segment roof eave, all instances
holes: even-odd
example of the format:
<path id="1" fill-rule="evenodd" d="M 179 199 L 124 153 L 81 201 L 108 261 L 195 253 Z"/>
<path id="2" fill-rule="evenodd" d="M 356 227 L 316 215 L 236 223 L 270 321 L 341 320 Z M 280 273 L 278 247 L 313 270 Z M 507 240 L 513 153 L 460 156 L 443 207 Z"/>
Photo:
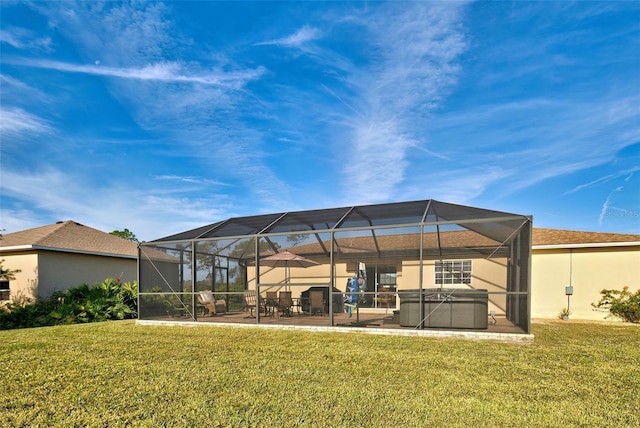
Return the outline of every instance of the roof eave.
<path id="1" fill-rule="evenodd" d="M 633 241 L 631 242 L 621 242 L 591 243 L 577 243 L 573 244 L 569 243 L 558 244 L 542 245 L 532 245 L 532 250 L 559 249 L 586 248 L 620 247 L 627 247 L 640 246 L 640 241 Z"/>
<path id="2" fill-rule="evenodd" d="M 14 246 L 6 246 L 0 247 L 0 252 L 21 251 L 31 250 L 34 249 L 34 245 L 18 245 Z"/>
<path id="3" fill-rule="evenodd" d="M 124 258 L 133 259 L 137 259 L 137 255 L 133 255 L 117 253 L 111 253 L 91 251 L 64 248 L 43 246 L 33 245 L 21 245 L 23 246 L 4 247 L 0 247 L 0 252 L 19 251 L 37 250 L 50 251 L 79 254 L 100 256 L 109 257 Z"/>

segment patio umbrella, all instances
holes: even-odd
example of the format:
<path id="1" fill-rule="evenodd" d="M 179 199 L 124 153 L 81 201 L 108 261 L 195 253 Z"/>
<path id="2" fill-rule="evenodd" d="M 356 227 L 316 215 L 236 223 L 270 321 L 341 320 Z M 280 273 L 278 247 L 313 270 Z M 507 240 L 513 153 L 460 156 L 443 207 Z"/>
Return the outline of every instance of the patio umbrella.
<path id="1" fill-rule="evenodd" d="M 288 251 L 283 251 L 260 260 L 260 264 L 263 265 L 273 267 L 285 267 L 285 283 L 289 283 L 290 275 L 289 277 L 290 267 L 299 267 L 304 268 L 312 266 L 319 265 L 319 263 Z"/>

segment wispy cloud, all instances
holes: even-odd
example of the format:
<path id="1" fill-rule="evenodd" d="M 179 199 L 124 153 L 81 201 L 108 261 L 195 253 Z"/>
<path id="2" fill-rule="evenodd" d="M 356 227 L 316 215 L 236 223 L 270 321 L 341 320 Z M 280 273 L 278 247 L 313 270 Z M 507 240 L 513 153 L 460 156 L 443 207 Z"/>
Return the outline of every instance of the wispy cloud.
<path id="1" fill-rule="evenodd" d="M 0 130 L 5 136 L 10 135 L 15 135 L 27 132 L 34 133 L 47 133 L 53 130 L 49 122 L 33 114 L 27 112 L 19 108 L 4 107 L 0 105 Z M 6 145 L 6 138 L 4 143 Z"/>
<path id="2" fill-rule="evenodd" d="M 613 197 L 614 193 L 623 191 L 623 187 L 618 187 L 612 191 L 608 196 L 602 206 L 600 214 L 598 218 L 598 224 L 601 225 L 605 217 L 609 214 L 611 209 L 618 211 L 627 211 L 613 207 L 609 206 Z"/>
<path id="3" fill-rule="evenodd" d="M 155 177 L 156 179 L 166 181 L 181 183 L 195 184 L 205 186 L 229 186 L 229 184 L 225 183 L 215 180 L 208 179 L 201 177 L 186 176 L 168 175 L 160 175 Z"/>
<path id="4" fill-rule="evenodd" d="M 286 37 L 255 43 L 254 46 L 279 46 L 291 48 L 301 48 L 309 42 L 319 39 L 322 35 L 322 32 L 318 29 L 305 25 L 294 33 Z"/>
<path id="5" fill-rule="evenodd" d="M 180 58 L 184 44 L 189 44 L 191 40 L 185 39 L 171 18 L 172 11 L 171 6 L 160 2 L 144 2 L 126 3 L 104 2 L 106 3 L 75 1 L 29 3 L 29 6 L 48 19 L 48 27 L 63 35 L 66 39 L 73 43 L 79 55 L 92 61 L 99 60 L 103 63 L 115 66 L 127 67 L 131 65 L 139 66 L 161 62 L 169 58 Z"/>
<path id="6" fill-rule="evenodd" d="M 0 85 L 2 89 L 2 98 L 6 100 L 9 99 L 16 101 L 24 99 L 25 101 L 32 102 L 48 103 L 50 100 L 50 96 L 42 91 L 27 84 L 20 80 L 4 74 L 0 74 Z"/>
<path id="7" fill-rule="evenodd" d="M 563 196 L 583 190 L 589 188 L 598 184 L 605 183 L 618 178 L 622 176 L 626 176 L 623 181 L 627 182 L 633 177 L 634 173 L 640 171 L 640 167 L 635 167 L 633 168 L 620 171 L 613 174 L 610 174 L 580 185 L 573 188 L 568 191 L 563 193 L 562 196 Z"/>
<path id="8" fill-rule="evenodd" d="M 640 98 L 635 97 L 639 104 L 629 102 L 630 97 L 625 93 L 613 92 L 590 100 L 572 100 L 534 97 L 515 102 L 475 106 L 451 115 L 441 115 L 432 127 L 431 132 L 437 139 L 454 132 L 459 137 L 456 146 L 448 145 L 449 156 L 467 160 L 472 152 L 475 161 L 484 163 L 488 168 L 509 165 L 513 175 L 509 180 L 502 181 L 493 191 L 503 197 L 553 178 L 565 176 L 613 161 L 621 150 L 636 143 L 640 138 L 640 127 L 635 119 L 640 113 Z M 567 190 L 562 196 L 570 194 L 609 178 L 605 177 L 592 182 Z M 634 169 L 626 169 L 612 176 L 633 172 Z M 464 173 L 465 165 L 458 165 L 461 169 L 460 173 Z"/>
<path id="9" fill-rule="evenodd" d="M 133 4 L 102 3 L 89 6 L 81 1 L 70 7 L 61 7 L 56 3 L 38 4 L 38 11 L 49 18 L 51 25 L 75 42 L 75 47 L 90 63 L 82 64 L 40 59 L 7 58 L 8 62 L 17 65 L 110 78 L 104 83 L 110 94 L 131 117 L 140 128 L 153 134 L 154 138 L 167 146 L 166 156 L 182 156 L 197 160 L 209 170 L 215 169 L 215 175 L 223 175 L 240 188 L 249 189 L 251 196 L 269 205 L 275 205 L 287 197 L 288 188 L 274 170 L 265 164 L 262 133 L 246 123 L 258 114 L 257 108 L 263 101 L 252 93 L 247 86 L 261 79 L 267 68 L 253 62 L 248 67 L 228 57 L 224 50 L 210 52 L 196 45 L 178 29 L 172 19 L 172 4 L 151 3 Z M 180 61 L 186 51 L 197 56 L 198 60 Z M 312 33 L 305 30 L 296 39 L 301 42 Z M 261 186 L 266 180 L 270 183 L 269 187 Z M 295 36 L 288 41 L 295 43 Z"/>
<path id="10" fill-rule="evenodd" d="M 544 199 L 567 200 L 590 199 L 590 221 L 594 223 L 602 206 L 637 206 L 631 191 L 638 178 L 635 145 L 640 139 L 640 99 L 637 95 L 636 27 L 627 21 L 620 26 L 566 25 L 581 9 L 599 9 L 589 5 L 530 4 L 526 8 L 462 2 L 332 3 L 322 6 L 256 3 L 250 12 L 241 7 L 212 2 L 198 5 L 210 13 L 200 13 L 180 2 L 64 2 L 11 3 L 30 17 L 17 24 L 34 30 L 23 34 L 3 22 L 0 129 L 3 135 L 2 196 L 12 214 L 26 217 L 20 207 L 31 206 L 58 219 L 70 218 L 106 229 L 127 227 L 141 237 L 151 238 L 236 215 L 432 197 L 465 204 L 541 198 L 544 182 L 554 180 L 554 189 Z M 136 206 L 136 210 L 119 210 L 117 225 L 105 205 Z M 257 13 L 263 19 L 257 27 L 245 13 Z M 625 14 L 617 5 L 612 8 L 617 20 Z M 4 150 L 8 144 L 20 145 L 19 150 Z M 609 16 L 590 14 L 603 21 Z"/>
<path id="11" fill-rule="evenodd" d="M 72 173 L 49 168 L 34 173 L 16 172 L 5 168 L 2 173 L 4 196 L 18 198 L 32 207 L 46 211 L 48 216 L 61 220 L 71 219 L 105 231 L 109 231 L 126 227 L 135 231 L 138 238 L 146 240 L 156 238 L 159 230 L 167 229 L 161 218 L 167 216 L 177 219 L 172 226 L 172 231 L 176 232 L 211 222 L 225 215 L 231 204 L 227 196 L 209 193 L 204 197 L 168 196 L 163 188 L 154 188 L 139 182 L 141 188 L 132 188 L 124 183 L 120 184 L 106 183 L 94 186 L 88 191 L 82 179 Z M 12 231 L 19 230 L 21 222 L 15 217 L 19 212 L 3 210 L 2 227 Z M 129 205 L 136 200 L 136 210 L 118 209 Z M 118 216 L 113 215 L 113 209 L 118 210 Z M 45 187 L 48 191 L 42 192 Z M 82 200 L 82 204 L 77 203 Z"/>
<path id="12" fill-rule="evenodd" d="M 352 131 L 344 136 L 345 140 L 354 142 L 348 148 L 347 158 L 359 160 L 379 160 L 373 168 L 350 168 L 345 174 L 345 192 L 348 199 L 365 195 L 369 202 L 381 201 L 394 196 L 397 187 L 405 180 L 407 171 L 412 167 L 412 160 L 408 157 L 409 149 L 418 148 L 429 157 L 434 156 L 424 132 L 428 127 L 428 116 L 455 83 L 459 69 L 458 63 L 460 55 L 466 50 L 465 37 L 460 28 L 463 4 L 443 5 L 430 3 L 412 3 L 409 7 L 396 9 L 389 6 L 378 9 L 366 19 L 347 21 L 364 23 L 364 32 L 370 41 L 370 49 L 376 53 L 370 63 L 353 71 L 348 79 L 356 97 L 339 94 L 359 113 L 355 116 L 345 113 L 345 124 Z M 440 159 L 447 157 L 439 154 Z"/>
<path id="13" fill-rule="evenodd" d="M 193 83 L 240 88 L 248 81 L 258 78 L 264 73 L 264 68 L 260 67 L 255 69 L 236 72 L 213 71 L 201 73 L 196 73 L 179 63 L 173 62 L 167 62 L 151 64 L 143 67 L 123 68 L 103 66 L 98 64 L 92 65 L 81 65 L 49 60 L 20 58 L 8 58 L 3 61 L 8 64 L 61 71 L 62 72 L 79 73 L 126 79 L 180 83 Z"/>
<path id="14" fill-rule="evenodd" d="M 461 204 L 470 204 L 490 189 L 496 187 L 499 183 L 512 175 L 513 171 L 507 167 L 498 166 L 484 167 L 467 167 L 463 172 L 456 168 L 444 171 L 437 169 L 431 172 L 429 167 L 406 178 L 407 183 L 402 192 L 402 200 L 424 199 L 425 189 L 428 188 L 430 198 Z"/>
<path id="15" fill-rule="evenodd" d="M 13 28 L 7 29 L 0 30 L 0 42 L 5 43 L 17 49 L 39 49 L 47 51 L 50 50 L 51 43 L 51 39 L 48 37 L 39 38 L 34 36 L 30 31 L 19 28 Z"/>

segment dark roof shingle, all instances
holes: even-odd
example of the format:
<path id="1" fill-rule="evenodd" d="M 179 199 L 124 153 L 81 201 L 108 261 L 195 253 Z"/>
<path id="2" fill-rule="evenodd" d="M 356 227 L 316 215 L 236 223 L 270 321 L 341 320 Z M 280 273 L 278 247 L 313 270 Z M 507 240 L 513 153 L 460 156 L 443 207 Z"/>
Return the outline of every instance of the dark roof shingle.
<path id="1" fill-rule="evenodd" d="M 600 244 L 615 243 L 640 242 L 640 235 L 596 232 L 591 232 L 567 230 L 542 228 L 534 228 L 533 233 L 532 246 L 557 245 L 584 244 Z"/>
<path id="2" fill-rule="evenodd" d="M 137 257 L 137 244 L 133 242 L 117 236 L 97 230 L 70 220 L 4 235 L 0 241 L 0 251 L 8 247 L 30 246 L 88 253 L 116 255 L 131 257 Z"/>

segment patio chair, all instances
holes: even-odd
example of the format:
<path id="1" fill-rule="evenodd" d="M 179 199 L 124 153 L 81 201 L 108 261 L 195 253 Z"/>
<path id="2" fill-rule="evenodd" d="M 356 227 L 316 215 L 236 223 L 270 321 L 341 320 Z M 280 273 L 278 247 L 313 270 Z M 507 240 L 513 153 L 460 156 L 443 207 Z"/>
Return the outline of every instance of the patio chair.
<path id="1" fill-rule="evenodd" d="M 379 308 L 385 307 L 387 311 L 390 307 L 391 299 L 391 294 L 386 292 L 382 293 L 379 293 L 377 303 Z"/>
<path id="2" fill-rule="evenodd" d="M 286 316 L 291 316 L 291 309 L 293 305 L 292 292 L 288 291 L 283 291 L 279 293 L 278 300 L 278 312 Z"/>
<path id="3" fill-rule="evenodd" d="M 312 314 L 316 311 L 320 310 L 323 316 L 325 313 L 325 304 L 323 292 L 316 290 L 312 290 L 309 295 L 309 313 Z"/>
<path id="4" fill-rule="evenodd" d="M 275 315 L 275 313 L 278 308 L 278 301 L 277 292 L 266 292 L 266 298 L 267 314 L 271 316 Z"/>
<path id="5" fill-rule="evenodd" d="M 244 295 L 244 304 L 245 302 L 244 310 L 248 309 L 250 313 L 248 317 L 255 318 L 254 311 L 256 307 L 256 292 L 247 291 Z M 265 316 L 267 313 L 267 309 L 264 301 L 261 296 L 259 299 L 259 303 L 258 307 L 259 311 L 264 312 Z"/>
<path id="6" fill-rule="evenodd" d="M 210 316 L 217 315 L 218 312 L 226 312 L 226 301 L 219 299 L 215 299 L 214 295 L 212 291 L 204 291 L 197 294 L 199 295 L 197 297 L 199 303 L 204 306 L 208 311 Z"/>

